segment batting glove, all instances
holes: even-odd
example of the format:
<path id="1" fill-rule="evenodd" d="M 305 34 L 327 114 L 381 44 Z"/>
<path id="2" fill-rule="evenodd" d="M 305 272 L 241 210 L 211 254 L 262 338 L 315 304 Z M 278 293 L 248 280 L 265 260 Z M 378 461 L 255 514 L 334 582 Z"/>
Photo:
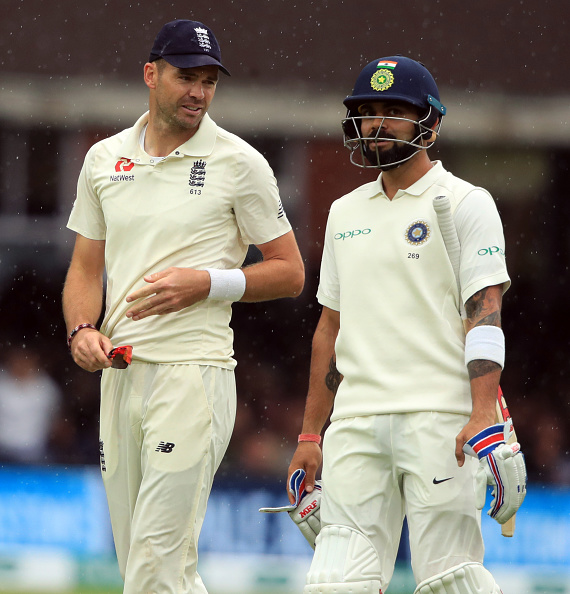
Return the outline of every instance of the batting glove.
<path id="1" fill-rule="evenodd" d="M 271 513 L 275 513 L 287 511 L 292 519 L 295 523 L 312 548 L 315 549 L 315 540 L 321 529 L 320 512 L 321 494 L 322 488 L 321 481 L 315 481 L 314 490 L 309 493 L 305 490 L 305 471 L 302 469 L 296 469 L 290 477 L 288 490 L 295 497 L 295 502 L 286 506 L 276 507 L 266 507 L 258 509 L 260 512 Z"/>
<path id="2" fill-rule="evenodd" d="M 512 422 L 495 424 L 483 430 L 467 441 L 463 448 L 464 453 L 479 458 L 479 467 L 474 478 L 476 509 L 483 509 L 486 498 L 487 485 L 491 485 L 493 497 L 488 514 L 500 524 L 507 522 L 517 511 L 523 502 L 526 495 L 527 476 L 524 456 L 520 450 L 520 444 L 516 442 L 508 444 L 506 442 L 512 430 Z"/>

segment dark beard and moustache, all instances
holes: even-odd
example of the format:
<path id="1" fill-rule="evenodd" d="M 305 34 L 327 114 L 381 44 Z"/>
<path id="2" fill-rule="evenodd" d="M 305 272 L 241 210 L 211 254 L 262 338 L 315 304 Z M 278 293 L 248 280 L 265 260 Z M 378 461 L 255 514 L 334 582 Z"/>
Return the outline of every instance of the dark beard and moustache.
<path id="1" fill-rule="evenodd" d="M 364 153 L 367 159 L 372 166 L 378 167 L 384 171 L 394 169 L 402 165 L 405 160 L 411 157 L 414 153 L 418 151 L 418 148 L 403 142 L 398 142 L 394 136 L 386 134 L 381 137 L 373 140 L 387 140 L 396 141 L 390 149 L 385 150 L 371 149 L 367 142 L 364 149 Z"/>

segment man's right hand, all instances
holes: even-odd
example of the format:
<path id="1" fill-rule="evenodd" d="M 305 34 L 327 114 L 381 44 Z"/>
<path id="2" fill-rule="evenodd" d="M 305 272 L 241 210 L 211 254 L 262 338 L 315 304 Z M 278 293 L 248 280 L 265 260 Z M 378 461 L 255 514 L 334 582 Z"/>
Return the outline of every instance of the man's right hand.
<path id="1" fill-rule="evenodd" d="M 316 473 L 322 462 L 322 454 L 320 446 L 314 442 L 300 442 L 298 445 L 289 467 L 286 485 L 289 485 L 291 476 L 295 470 L 302 469 L 306 472 L 305 483 L 305 489 L 309 494 L 314 490 Z M 289 500 L 291 504 L 295 503 L 293 494 L 288 491 Z"/>
<path id="2" fill-rule="evenodd" d="M 70 346 L 72 356 L 76 364 L 87 371 L 92 372 L 111 367 L 111 362 L 107 356 L 113 347 L 110 339 L 98 331 L 90 328 L 85 328 L 79 332 L 74 336 Z"/>

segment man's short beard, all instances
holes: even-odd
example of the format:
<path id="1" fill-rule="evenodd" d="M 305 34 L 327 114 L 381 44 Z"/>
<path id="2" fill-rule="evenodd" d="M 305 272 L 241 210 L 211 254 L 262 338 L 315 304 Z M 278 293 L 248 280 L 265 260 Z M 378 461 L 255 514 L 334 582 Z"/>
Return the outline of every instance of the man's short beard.
<path id="1" fill-rule="evenodd" d="M 176 109 L 172 109 L 172 107 L 169 103 L 165 109 L 159 102 L 157 105 L 157 113 L 162 121 L 174 132 L 185 132 L 195 127 L 195 124 L 190 124 L 178 116 Z"/>
<path id="2" fill-rule="evenodd" d="M 381 169 L 383 171 L 388 171 L 397 168 L 401 165 L 419 149 L 409 144 L 404 143 L 394 142 L 393 146 L 386 150 L 371 149 L 368 144 L 365 146 L 364 153 L 370 164 Z"/>

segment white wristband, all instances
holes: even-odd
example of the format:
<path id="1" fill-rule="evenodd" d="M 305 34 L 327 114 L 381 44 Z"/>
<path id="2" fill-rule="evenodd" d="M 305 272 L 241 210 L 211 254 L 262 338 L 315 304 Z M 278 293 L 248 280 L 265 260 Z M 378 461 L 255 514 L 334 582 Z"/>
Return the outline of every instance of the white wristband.
<path id="1" fill-rule="evenodd" d="M 206 268 L 207 272 L 210 274 L 211 284 L 208 299 L 224 301 L 239 301 L 245 292 L 246 286 L 246 281 L 244 272 L 240 269 L 218 269 Z"/>
<path id="2" fill-rule="evenodd" d="M 467 365 L 474 360 L 489 360 L 495 362 L 504 368 L 505 354 L 505 341 L 504 334 L 501 328 L 494 326 L 482 325 L 484 326 L 477 326 L 468 332 L 466 336 L 465 351 L 465 364 Z"/>

